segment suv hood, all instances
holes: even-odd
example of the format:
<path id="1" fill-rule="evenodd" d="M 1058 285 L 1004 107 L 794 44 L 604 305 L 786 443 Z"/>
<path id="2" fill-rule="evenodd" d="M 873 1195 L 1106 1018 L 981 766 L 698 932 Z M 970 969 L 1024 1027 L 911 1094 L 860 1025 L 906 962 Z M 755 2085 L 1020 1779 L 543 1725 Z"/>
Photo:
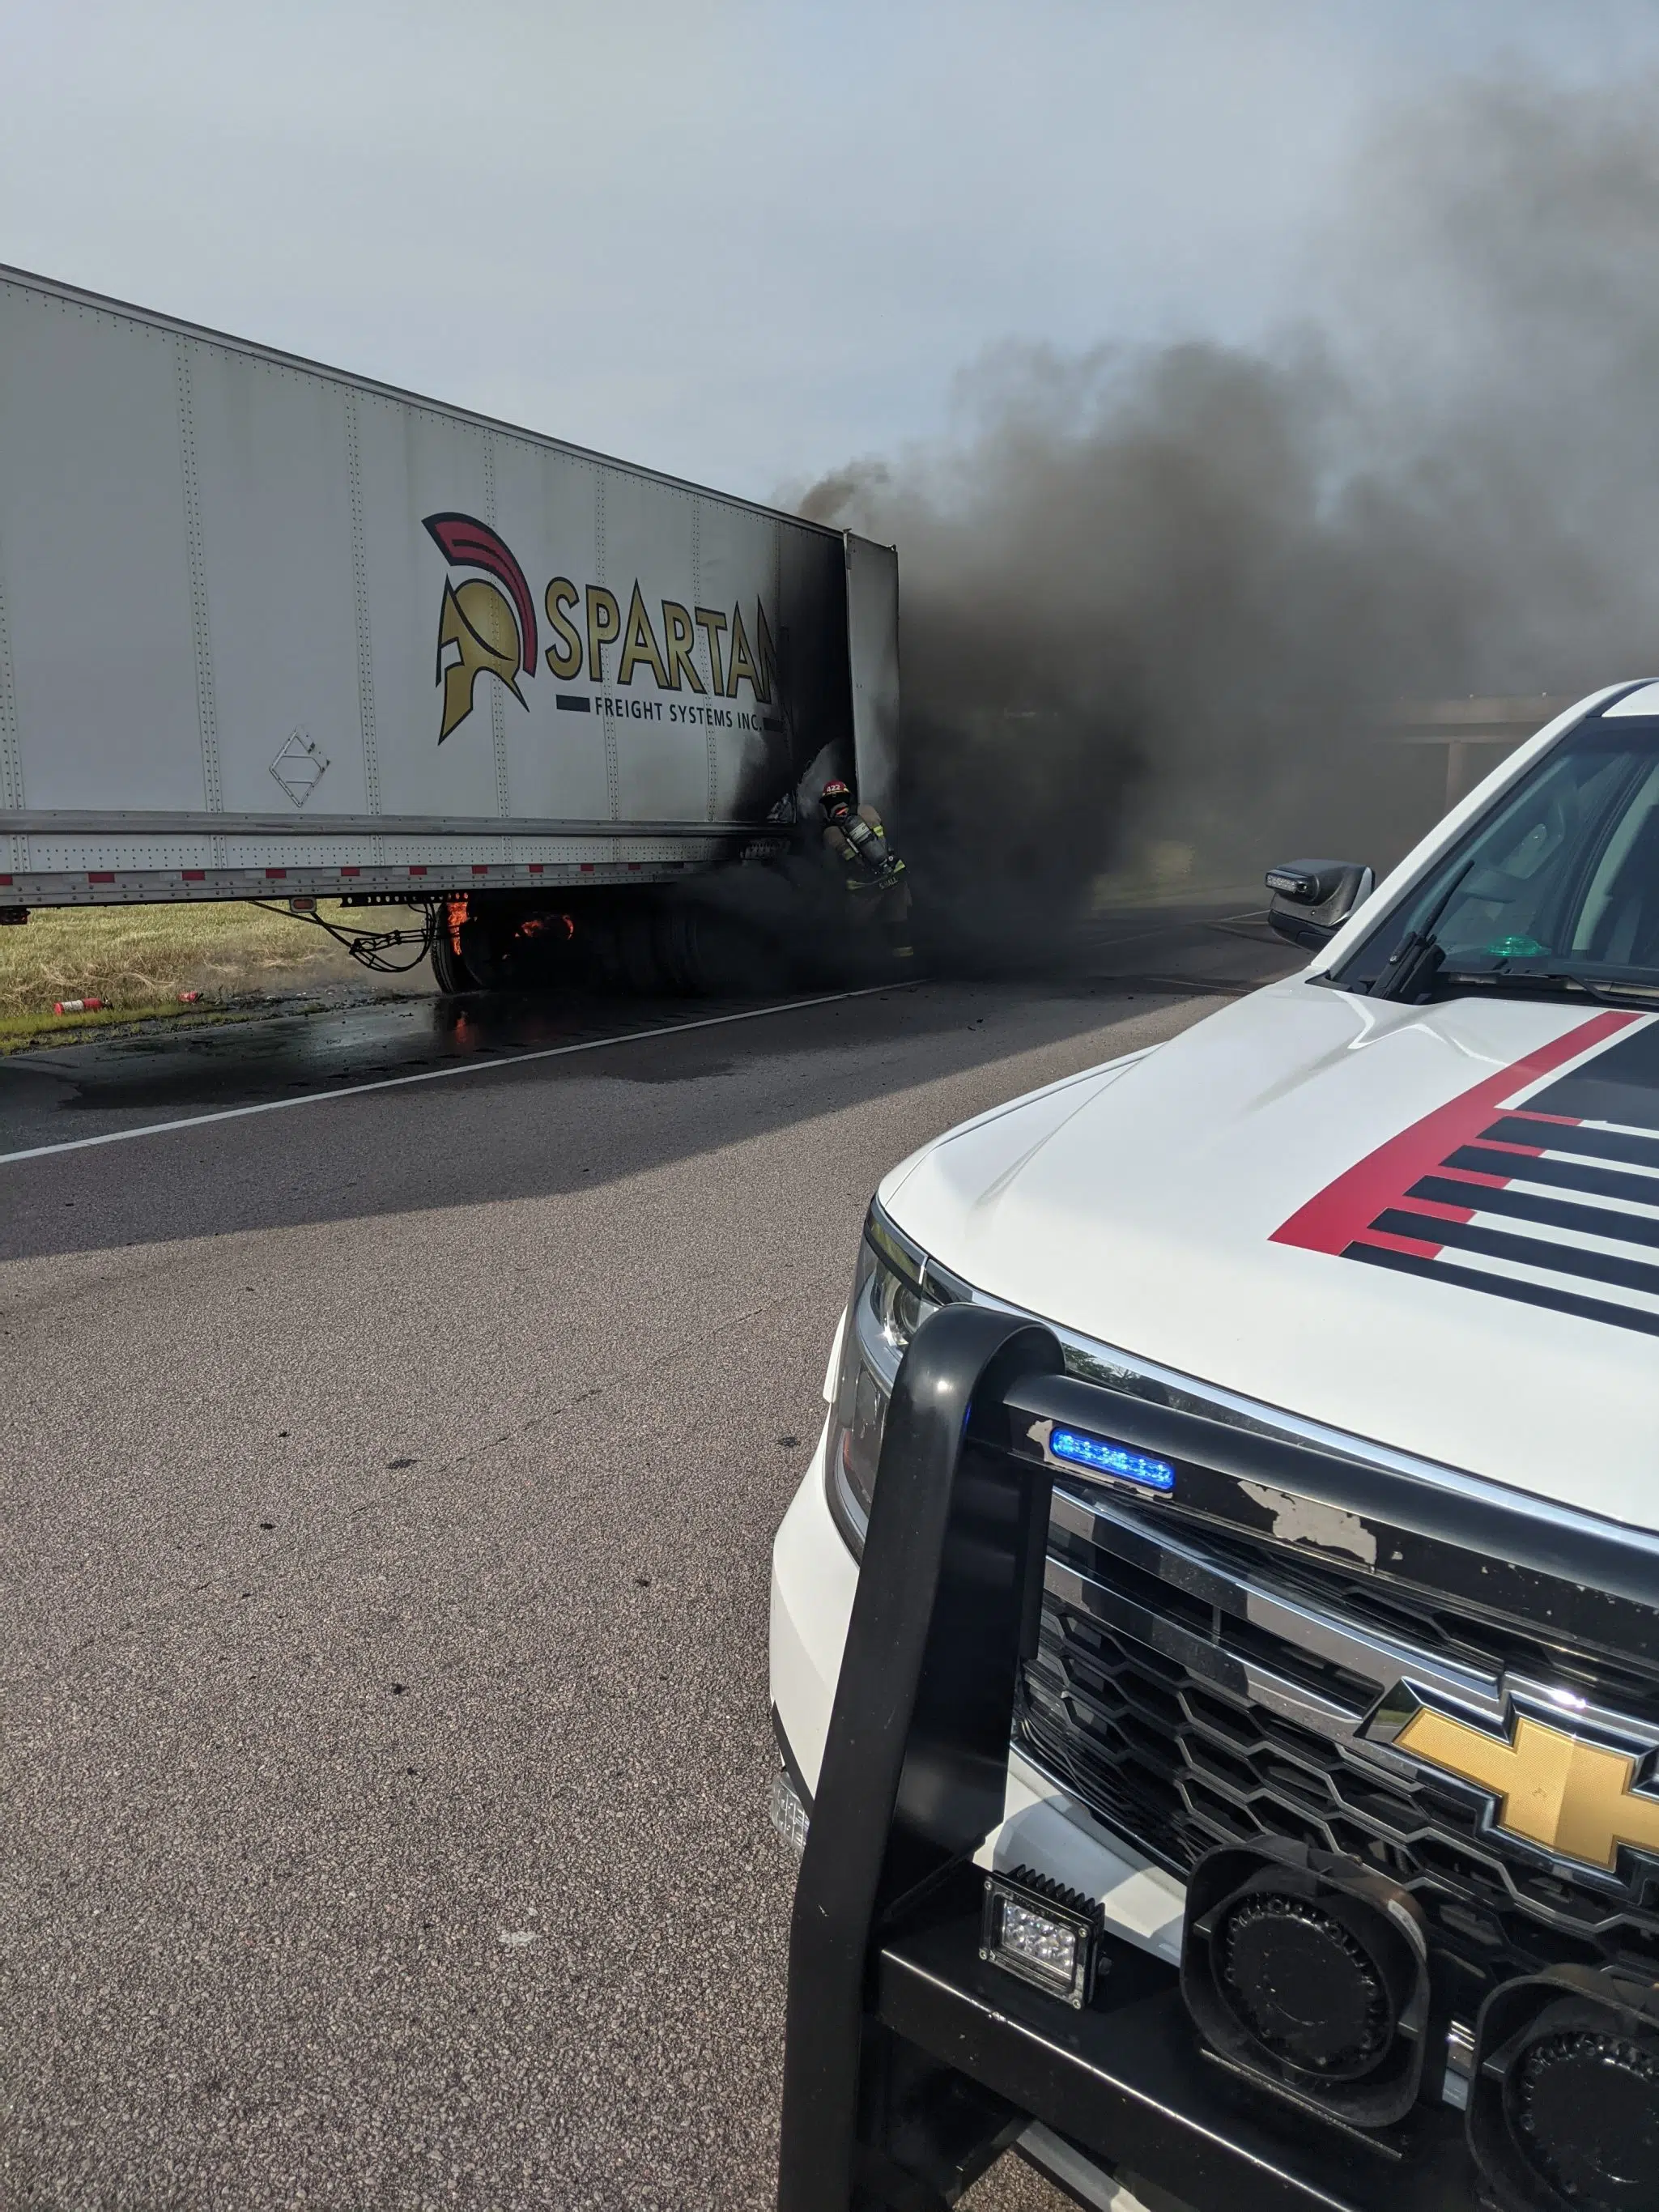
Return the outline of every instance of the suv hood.
<path id="1" fill-rule="evenodd" d="M 1113 1346 L 1285 1411 L 1638 1526 L 1659 1527 L 1659 1030 L 1654 1018 L 1565 1002 L 1494 999 L 1416 1007 L 1370 1001 L 1299 976 L 1240 1001 L 1148 1054 L 1054 1088 L 948 1134 L 890 1176 L 881 1196 L 897 1224 L 940 1261 L 984 1292 Z"/>

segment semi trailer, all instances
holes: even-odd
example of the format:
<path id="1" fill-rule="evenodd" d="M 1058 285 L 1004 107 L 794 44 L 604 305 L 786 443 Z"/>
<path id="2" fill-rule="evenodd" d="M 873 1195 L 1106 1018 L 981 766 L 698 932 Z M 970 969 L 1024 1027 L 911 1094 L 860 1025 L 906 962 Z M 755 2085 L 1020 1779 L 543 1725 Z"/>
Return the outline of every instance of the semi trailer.
<path id="1" fill-rule="evenodd" d="M 789 927 L 822 891 L 802 804 L 832 776 L 883 806 L 895 775 L 898 706 L 896 559 L 891 549 L 481 416 L 15 270 L 0 270 L 0 922 L 52 906 L 252 898 L 416 908 L 417 931 L 347 933 L 361 957 L 429 951 L 446 988 L 486 987 L 573 943 L 614 976 L 652 988 L 715 988 L 791 940 L 833 957 L 833 929 Z"/>

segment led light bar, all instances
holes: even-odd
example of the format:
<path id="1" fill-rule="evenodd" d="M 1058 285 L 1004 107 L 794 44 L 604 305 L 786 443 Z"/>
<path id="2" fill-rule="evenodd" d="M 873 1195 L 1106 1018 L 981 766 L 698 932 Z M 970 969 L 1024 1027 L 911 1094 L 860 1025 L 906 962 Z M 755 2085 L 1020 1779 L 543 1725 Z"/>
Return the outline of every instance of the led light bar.
<path id="1" fill-rule="evenodd" d="M 980 1958 L 1080 2009 L 1091 1998 L 1097 1966 L 1098 1943 L 1103 1917 L 1099 1905 L 1023 1865 L 1010 1873 L 991 1874 L 985 1883 Z"/>
<path id="2" fill-rule="evenodd" d="M 1132 1482 L 1139 1486 L 1164 1494 L 1174 1492 L 1176 1470 L 1170 1463 L 1114 1442 L 1055 1425 L 1048 1439 L 1050 1455 L 1097 1473 Z"/>

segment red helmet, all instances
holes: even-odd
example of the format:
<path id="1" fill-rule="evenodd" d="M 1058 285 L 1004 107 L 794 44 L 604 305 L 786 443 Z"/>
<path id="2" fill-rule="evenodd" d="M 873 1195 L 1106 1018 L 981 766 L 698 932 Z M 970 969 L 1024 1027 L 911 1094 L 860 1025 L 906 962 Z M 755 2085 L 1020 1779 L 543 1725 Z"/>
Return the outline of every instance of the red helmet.
<path id="1" fill-rule="evenodd" d="M 854 792 L 846 781 L 837 779 L 826 783 L 821 793 L 820 804 L 827 817 L 853 805 Z"/>

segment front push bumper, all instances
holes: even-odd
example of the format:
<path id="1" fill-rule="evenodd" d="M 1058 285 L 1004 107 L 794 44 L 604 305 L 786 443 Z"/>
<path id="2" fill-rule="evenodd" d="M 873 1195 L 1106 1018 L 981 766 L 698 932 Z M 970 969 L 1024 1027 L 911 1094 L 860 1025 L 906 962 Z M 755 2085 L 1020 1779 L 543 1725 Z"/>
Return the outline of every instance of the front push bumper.
<path id="1" fill-rule="evenodd" d="M 1042 1327 L 968 1305 L 944 1308 L 917 1333 L 891 1401 L 872 1521 L 817 1782 L 792 1923 L 779 2212 L 940 2212 L 1036 2122 L 1082 2152 L 1089 2165 L 1211 2212 L 1472 2212 L 1482 2202 L 1459 2112 L 1427 2101 L 1374 2140 L 1267 2096 L 1208 2057 L 1183 2004 L 1176 1968 L 1106 1930 L 1092 2001 L 1079 2010 L 1012 1977 L 981 1956 L 983 1876 L 972 1856 L 1002 1819 L 1016 1672 L 1035 1644 L 1048 1522 L 1049 1475 L 1018 1443 L 1004 1394 L 1092 1392 L 1062 1376 L 1059 1345 Z"/>
<path id="2" fill-rule="evenodd" d="M 980 1959 L 982 1875 L 966 1868 L 884 1937 L 876 1954 L 871 2023 L 893 2058 L 904 2052 L 915 2109 L 896 2118 L 896 2148 L 916 2160 L 907 2173 L 933 2194 L 863 2195 L 868 2204 L 945 2204 L 1035 2118 L 1084 2151 L 1092 2164 L 1127 2177 L 1142 2177 L 1201 2212 L 1468 2212 L 1478 2201 L 1460 2112 L 1424 2106 L 1386 2154 L 1267 2102 L 1204 2056 L 1182 2002 L 1176 1969 L 1108 1933 L 1102 1940 L 1101 1974 L 1093 2005 L 1079 2014 Z M 942 2106 L 957 2130 L 930 2136 L 927 2110 Z M 928 2061 L 959 2078 L 946 2097 L 927 2077 Z M 865 2181 L 880 2167 L 861 2156 Z"/>

